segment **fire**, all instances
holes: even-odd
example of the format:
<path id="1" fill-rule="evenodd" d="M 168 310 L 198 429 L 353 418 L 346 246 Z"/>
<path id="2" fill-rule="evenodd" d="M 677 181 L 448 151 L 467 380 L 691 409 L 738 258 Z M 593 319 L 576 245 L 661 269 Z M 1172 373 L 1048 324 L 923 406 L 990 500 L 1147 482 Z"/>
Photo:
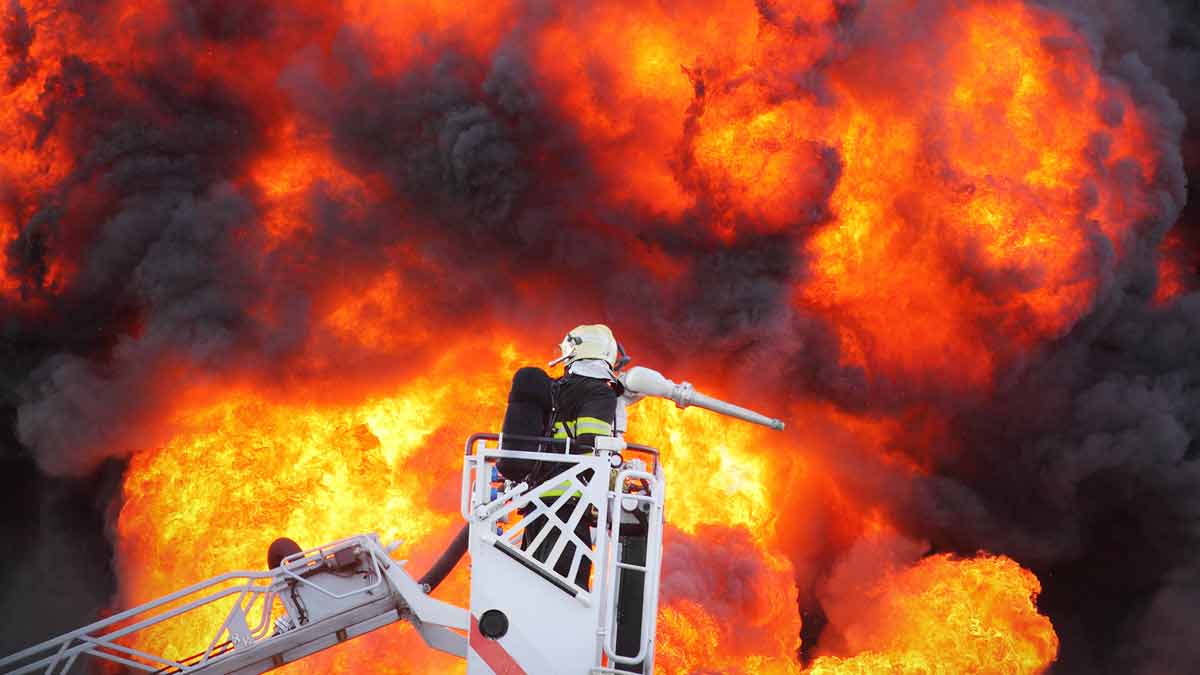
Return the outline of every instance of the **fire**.
<path id="1" fill-rule="evenodd" d="M 763 617 L 763 623 L 733 626 L 714 618 L 701 604 L 686 600 L 660 607 L 656 671 L 669 675 L 685 675 L 703 671 L 758 673 L 799 673 L 799 668 L 793 656 L 798 646 L 798 620 L 781 624 L 769 622 L 772 617 Z M 745 635 L 747 631 L 763 630 L 764 626 L 778 632 L 779 641 L 792 644 L 779 644 L 771 655 L 745 653 L 739 648 L 738 635 Z"/>
<path id="2" fill-rule="evenodd" d="M 360 179 L 346 170 L 330 156 L 326 140 L 318 134 L 306 133 L 294 120 L 283 125 L 276 133 L 275 143 L 271 150 L 263 154 L 251 171 L 251 180 L 263 193 L 266 214 L 263 219 L 263 227 L 272 240 L 277 242 L 305 234 L 300 230 L 309 224 L 304 212 L 304 197 L 316 187 L 341 195 L 349 201 L 357 201 L 358 193 L 365 189 Z"/>
<path id="3" fill-rule="evenodd" d="M 544 362 L 546 337 L 595 314 L 636 335 L 623 284 L 652 284 L 663 298 L 721 295 L 699 262 L 770 250 L 785 261 L 735 291 L 736 312 L 715 299 L 711 332 L 818 321 L 839 348 L 829 360 L 880 388 L 935 392 L 912 407 L 989 393 L 995 381 L 1084 318 L 1124 262 L 1141 225 L 1162 215 L 1152 184 L 1160 159 L 1149 137 L 1156 124 L 1117 78 L 1105 76 L 1084 35 L 1063 16 L 1022 0 L 969 3 L 725 0 L 673 4 L 624 0 L 585 3 L 431 2 L 170 2 L 154 0 L 96 3 L 89 21 L 55 1 L 6 3 L 0 157 L 1 303 L 34 314 L 39 300 L 77 290 L 82 305 L 141 269 L 111 275 L 94 259 L 154 247 L 153 231 L 130 245 L 119 237 L 126 200 L 109 146 L 108 120 L 134 108 L 131 137 L 165 144 L 207 120 L 188 106 L 239 120 L 218 120 L 220 151 L 185 144 L 152 160 L 205 167 L 179 200 L 218 190 L 244 200 L 246 221 L 225 234 L 255 280 L 220 324 L 236 346 L 210 359 L 188 323 L 161 338 L 162 381 L 183 373 L 176 397 L 151 416 L 170 432 L 131 455 L 116 534 L 121 603 L 138 603 L 227 570 L 262 567 L 268 542 L 286 534 L 306 546 L 374 530 L 419 566 L 456 528 L 461 444 L 470 432 L 498 427 L 510 374 L 521 365 Z M 908 477 L 933 472 L 949 415 L 927 409 L 925 428 L 909 427 L 907 402 L 885 401 L 873 414 L 842 411 L 801 384 L 782 393 L 743 383 L 759 403 L 786 409 L 797 426 L 818 418 L 837 433 L 779 435 L 650 400 L 631 411 L 631 439 L 661 448 L 670 483 L 668 552 L 708 550 L 710 570 L 744 561 L 748 587 L 663 596 L 659 636 L 661 672 L 800 672 L 798 584 L 811 582 L 805 537 L 828 536 L 841 544 L 891 529 L 891 514 L 840 489 L 822 461 L 841 437 L 871 448 Z M 1057 637 L 1035 607 L 1038 579 L 1010 559 L 984 554 L 970 560 L 937 555 L 882 574 L 861 590 L 874 603 L 839 623 L 842 643 L 812 664 L 811 673 L 922 672 L 1037 673 L 1054 661 Z M 414 644 L 411 631 L 397 627 L 290 668 L 291 672 L 372 669 L 400 673 L 462 668 Z M 480 224 L 464 206 L 507 169 L 527 178 L 504 202 L 520 217 Z M 447 120 L 475 115 L 488 121 L 472 133 L 497 135 L 483 170 L 465 171 Z M 139 646 L 181 655 L 198 651 L 210 617 L 157 630 Z M 715 357 L 693 348 L 682 374 L 719 396 L 732 349 Z M 138 286 L 102 308 L 115 314 L 162 312 Z M 659 324 L 676 331 L 654 346 L 692 341 L 691 309 L 673 308 Z M 125 349 L 143 340 L 139 317 L 103 337 Z M 1168 261 L 1162 271 L 1161 301 L 1181 291 L 1180 273 Z M 463 605 L 467 586 L 461 571 L 438 594 Z M 836 518 L 818 533 L 802 525 L 819 506 Z M 110 349 L 82 339 L 69 353 Z"/>
<path id="4" fill-rule="evenodd" d="M 1185 252 L 1182 238 L 1178 235 L 1174 235 L 1165 240 L 1160 251 L 1160 256 L 1157 272 L 1157 287 L 1153 300 L 1156 305 L 1164 305 L 1174 298 L 1183 294 L 1194 285 L 1195 271 L 1196 266 L 1190 256 Z M 1188 262 L 1192 262 L 1191 269 Z"/>
<path id="5" fill-rule="evenodd" d="M 775 514 L 767 487 L 767 477 L 772 462 L 752 450 L 770 442 L 769 431 L 747 425 L 731 425 L 726 419 L 698 410 L 681 414 L 671 402 L 650 399 L 639 403 L 630 410 L 631 433 L 644 443 L 660 449 L 672 469 L 670 483 L 691 486 L 683 494 L 673 495 L 666 507 L 666 519 L 689 534 L 705 524 L 720 524 L 742 526 L 769 539 L 774 535 Z"/>
<path id="6" fill-rule="evenodd" d="M 49 191 L 69 173 L 72 163 L 70 151 L 61 141 L 28 122 L 28 112 L 38 109 L 39 98 L 55 92 L 65 84 L 55 80 L 49 72 L 39 72 L 32 64 L 49 55 L 64 53 L 64 45 L 81 29 L 77 24 L 63 25 L 63 31 L 46 40 L 34 40 L 33 27 L 40 22 L 51 20 L 55 12 L 49 7 L 25 8 L 10 2 L 0 15 L 15 41 L 10 48 L 0 55 L 0 71 L 6 75 L 4 86 L 4 105 L 0 107 L 0 125 L 6 140 L 0 147 L 0 180 L 6 185 L 20 186 L 19 190 L 6 190 L 0 209 L 0 246 L 5 253 L 0 270 L 0 298 L 21 298 L 22 280 L 19 266 L 25 265 L 24 256 L 12 256 L 12 247 L 26 222 L 38 209 L 37 197 Z M 59 288 L 66 274 L 64 256 L 55 253 L 56 247 L 47 242 L 30 243 L 51 249 L 44 269 L 32 271 L 42 287 L 52 291 Z"/>
<path id="7" fill-rule="evenodd" d="M 1091 68 L 1086 45 L 1063 20 L 1017 3 L 986 3 L 951 11 L 938 31 L 948 47 L 943 70 L 914 67 L 910 75 L 918 79 L 907 96 L 878 95 L 849 80 L 838 84 L 847 108 L 833 117 L 829 142 L 838 147 L 845 171 L 833 198 L 836 222 L 822 229 L 810 244 L 816 260 L 815 279 L 798 292 L 798 299 L 833 314 L 850 346 L 877 372 L 938 373 L 975 388 L 985 383 L 1011 356 L 995 345 L 1017 345 L 1020 350 L 1065 333 L 1089 308 L 1097 277 L 1078 270 L 1117 264 L 1115 259 L 1096 260 L 1085 231 L 1072 222 L 1096 216 L 1119 257 L 1122 239 L 1151 208 L 1146 204 L 1115 208 L 1122 186 L 1097 181 L 1098 198 L 1081 203 L 1071 187 L 1086 182 L 1095 170 L 1088 152 L 1098 133 L 1115 140 L 1103 162 L 1107 172 L 1125 162 L 1144 163 L 1149 153 L 1136 117 L 1102 118 L 1104 108 L 1132 109 L 1128 92 L 1102 81 Z M 1012 279 L 999 288 L 979 285 L 983 277 Z M 854 78 L 871 77 L 851 64 L 848 75 Z M 1059 42 L 1052 51 L 1045 42 L 1049 34 Z"/>
<path id="8" fill-rule="evenodd" d="M 1121 174 L 1132 168 L 1146 187 L 1154 172 L 1152 147 L 1127 89 L 1099 75 L 1085 39 L 1062 17 L 1015 1 L 960 6 L 933 19 L 922 10 L 893 7 L 861 10 L 887 46 L 836 59 L 837 2 L 803 2 L 788 11 L 774 3 L 720 3 L 695 11 L 599 4 L 565 8 L 559 22 L 539 34 L 537 74 L 553 83 L 554 103 L 573 120 L 611 184 L 611 199 L 674 217 L 703 208 L 715 235 L 727 242 L 754 232 L 782 232 L 806 224 L 817 231 L 804 247 L 814 261 L 810 278 L 795 286 L 795 303 L 825 314 L 840 332 L 845 363 L 867 367 L 875 377 L 920 379 L 935 373 L 945 385 L 974 391 L 1035 346 L 1062 335 L 1089 310 L 1098 282 L 1120 264 L 1125 240 L 1157 207 L 1151 200 L 1130 199 Z M 824 90 L 794 92 L 773 74 L 808 67 L 823 58 L 831 59 Z M 934 63 L 924 53 L 930 42 L 945 46 Z M 1085 223 L 1098 223 L 1101 245 Z M 910 24 L 923 27 L 906 42 Z M 830 212 L 812 209 L 828 200 Z M 603 79 L 585 76 L 600 67 Z M 1081 198 L 1078 185 L 1094 192 Z M 894 74 L 880 82 L 881 69 Z"/>
<path id="9" fill-rule="evenodd" d="M 856 615 L 843 635 L 851 657 L 825 656 L 817 659 L 808 673 L 814 675 L 875 673 L 1041 673 L 1057 655 L 1058 640 L 1048 619 L 1038 614 L 1034 602 L 1042 587 L 1034 575 L 1007 558 L 984 556 L 962 561 L 945 554 L 927 558 L 907 569 L 891 570 L 867 586 L 852 589 L 859 597 L 854 604 Z"/>
<path id="10" fill-rule="evenodd" d="M 120 568 L 134 572 L 122 578 L 122 596 L 128 604 L 144 601 L 177 587 L 234 569 L 264 569 L 267 546 L 278 536 L 288 536 L 309 547 L 361 532 L 377 532 L 384 542 L 404 541 L 399 553 L 427 566 L 459 525 L 458 489 L 463 440 L 483 420 L 500 418 L 507 391 L 507 378 L 520 362 L 511 346 L 492 353 L 493 369 L 476 371 L 473 377 L 461 377 L 459 363 L 471 359 L 471 348 L 447 355 L 439 368 L 391 392 L 354 405 L 315 408 L 309 404 L 274 400 L 250 389 L 224 393 L 218 402 L 184 411 L 175 422 L 176 438 L 161 448 L 137 455 L 130 467 L 118 528 Z M 326 672 L 340 664 L 349 670 L 363 659 L 397 674 L 458 667 L 407 638 L 372 636 L 359 645 L 291 667 L 293 672 Z M 208 615 L 168 623 L 138 644 L 163 653 L 182 655 L 201 651 L 225 611 L 219 606 Z M 438 591 L 444 598 L 465 606 L 466 581 L 460 572 Z"/>
<path id="11" fill-rule="evenodd" d="M 757 539 L 753 530 L 715 525 L 699 527 L 694 540 L 685 541 L 669 530 L 666 541 L 662 604 L 659 609 L 655 671 L 675 675 L 712 670 L 720 672 L 796 672 L 801 622 L 792 592 L 794 571 L 790 561 L 774 549 L 776 545 L 769 540 Z M 703 551 L 700 542 L 719 542 L 718 554 Z"/>

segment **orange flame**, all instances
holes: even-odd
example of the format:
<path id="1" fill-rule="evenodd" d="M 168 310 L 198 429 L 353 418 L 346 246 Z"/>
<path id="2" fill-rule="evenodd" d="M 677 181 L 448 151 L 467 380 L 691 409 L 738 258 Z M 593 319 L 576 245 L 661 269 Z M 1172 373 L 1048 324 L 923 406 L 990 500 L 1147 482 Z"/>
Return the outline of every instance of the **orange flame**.
<path id="1" fill-rule="evenodd" d="M 1041 673 L 1057 656 L 1058 640 L 1047 618 L 1038 614 L 1033 601 L 1042 588 L 1035 576 L 1007 558 L 983 556 L 970 560 L 957 560 L 947 554 L 927 558 L 911 568 L 888 573 L 869 587 L 855 589 L 861 597 L 855 622 L 844 632 L 852 657 L 827 656 L 818 658 L 808 672 L 812 675 L 949 672 L 962 673 Z"/>
<path id="2" fill-rule="evenodd" d="M 1098 263 L 1089 257 L 1086 231 L 1073 222 L 1098 215 L 1104 232 L 1120 251 L 1120 240 L 1151 207 L 1145 205 L 1114 206 L 1120 186 L 1100 183 L 1095 203 L 1081 202 L 1071 187 L 1087 182 L 1094 171 L 1088 149 L 1098 132 L 1118 139 L 1105 163 L 1111 166 L 1131 158 L 1140 163 L 1149 155 L 1137 118 L 1129 114 L 1115 123 L 1100 119 L 1101 103 L 1132 108 L 1128 93 L 1106 83 L 1091 69 L 1086 43 L 1063 21 L 1014 2 L 965 7 L 950 14 L 938 31 L 948 47 L 945 72 L 916 68 L 909 96 L 873 95 L 850 82 L 841 85 L 847 108 L 832 118 L 831 136 L 845 161 L 845 173 L 833 198 L 838 219 L 812 240 L 816 278 L 798 293 L 799 300 L 833 315 L 852 351 L 876 372 L 936 373 L 973 387 L 986 383 L 1008 355 L 997 351 L 996 344 L 1028 346 L 1062 334 L 1089 309 L 1096 281 L 1078 270 Z M 962 281 L 963 267 L 1017 280 L 1012 287 L 984 288 Z M 1046 46 L 1047 34 L 1061 42 L 1054 51 Z M 851 65 L 852 77 L 871 79 Z"/>

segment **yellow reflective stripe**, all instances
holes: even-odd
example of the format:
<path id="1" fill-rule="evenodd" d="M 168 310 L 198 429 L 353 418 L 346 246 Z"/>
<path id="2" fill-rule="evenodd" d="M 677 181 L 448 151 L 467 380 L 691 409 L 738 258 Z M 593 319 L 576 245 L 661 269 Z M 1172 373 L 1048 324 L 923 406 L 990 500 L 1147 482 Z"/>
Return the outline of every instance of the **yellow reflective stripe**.
<path id="1" fill-rule="evenodd" d="M 546 491 L 542 496 L 547 497 L 555 497 L 561 495 L 569 489 L 572 483 L 568 482 L 562 482 Z M 573 496 L 580 496 L 582 492 L 576 491 Z"/>
<path id="2" fill-rule="evenodd" d="M 611 435 L 613 431 L 612 424 L 602 419 L 584 416 L 577 419 L 565 422 L 556 422 L 554 428 L 554 438 L 559 439 L 585 434 L 604 435 Z"/>
<path id="3" fill-rule="evenodd" d="M 585 416 L 578 418 L 575 422 L 575 430 L 577 434 L 585 434 L 608 435 L 612 434 L 612 424 L 604 420 L 598 418 Z"/>
<path id="4" fill-rule="evenodd" d="M 560 486 L 542 493 L 542 497 L 556 497 L 560 496 L 566 492 L 566 487 Z M 578 491 L 569 496 L 576 497 L 582 497 L 582 493 Z"/>

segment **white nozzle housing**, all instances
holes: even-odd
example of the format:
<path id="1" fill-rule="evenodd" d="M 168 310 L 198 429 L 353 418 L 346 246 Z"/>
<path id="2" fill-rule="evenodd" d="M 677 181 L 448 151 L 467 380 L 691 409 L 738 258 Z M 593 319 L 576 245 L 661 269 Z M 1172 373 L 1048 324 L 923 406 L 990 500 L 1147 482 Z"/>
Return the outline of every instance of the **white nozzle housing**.
<path id="1" fill-rule="evenodd" d="M 619 378 L 627 389 L 637 394 L 659 397 L 673 400 L 680 409 L 693 405 L 776 430 L 783 430 L 786 426 L 781 420 L 770 418 L 754 411 L 696 392 L 693 386 L 687 382 L 677 384 L 666 378 L 657 371 L 639 366 L 632 368 Z"/>

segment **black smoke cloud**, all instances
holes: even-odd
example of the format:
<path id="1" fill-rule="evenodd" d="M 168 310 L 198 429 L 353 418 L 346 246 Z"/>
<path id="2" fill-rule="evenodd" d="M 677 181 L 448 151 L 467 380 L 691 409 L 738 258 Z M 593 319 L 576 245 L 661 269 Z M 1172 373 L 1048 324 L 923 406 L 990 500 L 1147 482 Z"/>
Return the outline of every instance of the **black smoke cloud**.
<path id="1" fill-rule="evenodd" d="M 110 604 L 114 583 L 107 532 L 117 510 L 122 463 L 104 459 L 155 442 L 156 415 L 179 389 L 163 370 L 184 377 L 221 369 L 247 338 L 244 290 L 253 286 L 254 269 L 239 255 L 235 233 L 251 220 L 254 205 L 225 181 L 237 173 L 257 132 L 255 118 L 226 89 L 169 58 L 121 78 L 102 65 L 73 54 L 38 61 L 29 56 L 34 39 L 53 37 L 53 20 L 33 26 L 20 2 L 9 2 L 4 35 L 10 57 L 9 87 L 40 71 L 47 76 L 37 111 L 26 119 L 36 149 L 67 148 L 78 162 L 60 183 L 36 195 L 7 178 L 1 191 L 10 214 L 30 210 L 5 252 L 8 275 L 21 279 L 20 298 L 0 302 L 4 417 L 8 424 L 0 448 L 5 477 L 5 514 L 0 530 L 12 549 L 0 574 L 4 653 L 78 625 Z M 73 262 L 76 273 L 66 282 L 49 278 L 48 253 Z M 75 9 L 90 17 L 93 3 L 78 3 Z"/>
<path id="2" fill-rule="evenodd" d="M 716 365 L 758 402 L 818 397 L 853 412 L 886 413 L 916 403 L 939 405 L 953 417 L 941 447 L 902 449 L 938 461 L 934 475 L 916 481 L 879 462 L 873 448 L 826 458 L 850 491 L 887 507 L 907 536 L 930 542 L 935 551 L 1004 553 L 1035 569 L 1046 587 L 1043 604 L 1064 639 L 1058 673 L 1197 671 L 1197 629 L 1187 620 L 1200 592 L 1196 521 L 1200 296 L 1192 294 L 1158 307 L 1152 301 L 1157 246 L 1184 204 L 1178 144 L 1184 113 L 1200 120 L 1195 7 L 1182 3 L 1041 1 L 1082 27 L 1109 77 L 1123 81 L 1159 124 L 1161 218 L 1138 229 L 1128 264 L 1107 280 L 1093 313 L 1065 336 L 1013 370 L 990 397 L 959 400 L 933 382 L 881 382 L 860 369 L 839 366 L 836 334 L 824 320 L 791 306 L 791 288 L 806 272 L 799 244 L 827 215 L 826 198 L 840 171 L 827 149 L 814 148 L 824 181 L 797 226 L 779 234 L 742 234 L 732 245 L 714 238 L 704 220 L 720 205 L 704 203 L 668 228 L 655 215 L 598 200 L 606 185 L 568 121 L 546 105 L 530 67 L 526 36 L 558 18 L 553 8 L 531 5 L 490 59 L 480 63 L 450 37 L 424 36 L 426 56 L 400 77 L 374 69 L 367 36 L 337 30 L 330 51 L 297 49 L 281 67 L 278 87 L 306 124 L 324 131 L 347 168 L 387 185 L 386 193 L 364 200 L 318 184 L 305 205 L 311 232 L 269 248 L 260 241 L 261 197 L 241 180 L 277 113 L 188 65 L 188 52 L 293 37 L 323 19 L 269 2 L 173 3 L 174 23 L 146 38 L 154 63 L 115 71 L 77 56 L 36 63 L 29 48 L 52 27 L 34 25 L 19 1 L 9 2 L 3 33 L 10 87 L 39 71 L 52 73 L 31 124 L 41 143 L 63 142 L 79 160 L 62 184 L 42 195 L 6 253 L 9 273 L 23 279 L 25 299 L 46 309 L 3 300 L 5 461 L 27 469 L 32 458 L 46 473 L 88 476 L 107 460 L 155 443 L 172 396 L 185 386 L 250 372 L 284 387 L 307 378 L 371 371 L 379 363 L 328 336 L 313 321 L 325 278 L 394 271 L 407 287 L 434 289 L 413 312 L 425 322 L 466 330 L 504 324 L 538 335 L 585 315 L 613 322 L 647 362 Z M 880 38 L 878 16 L 889 3 L 844 3 L 832 26 L 787 28 L 830 31 L 851 46 Z M 842 55 L 835 49 L 804 71 L 760 78 L 780 95 L 829 100 L 823 72 Z M 688 263 L 682 280 L 667 288 L 627 261 L 629 248 L 641 244 Z M 534 306 L 512 307 L 512 282 L 524 274 L 552 280 L 561 293 Z M 753 583 L 759 573 L 682 538 L 674 550 Z M 841 543 L 806 550 L 810 585 L 847 552 Z M 49 252 L 70 257 L 78 271 L 62 289 L 47 288 Z M 695 72 L 697 102 L 727 86 L 718 73 Z M 921 17 L 942 12 L 945 2 L 910 4 L 914 40 L 921 39 Z M 714 593 L 668 575 L 666 589 L 682 598 Z M 805 616 L 820 616 L 820 593 L 801 587 Z M 44 542 L 69 529 L 51 517 L 40 531 Z M 26 612 L 26 599 L 5 599 L 3 617 Z M 775 4 L 761 3 L 766 23 L 786 24 Z M 405 360 L 415 364 L 438 346 L 415 344 Z M 631 306 L 657 308 L 637 324 L 626 319 Z M 86 531 L 104 518 L 74 518 Z M 318 363 L 306 357 L 315 344 L 326 354 Z M 1194 210 L 1183 212 L 1183 227 L 1199 222 Z M 43 508 L 32 498 L 23 513 Z"/>
<path id="3" fill-rule="evenodd" d="M 251 334 L 246 309 L 254 271 L 238 250 L 236 232 L 250 223 L 254 207 L 224 180 L 239 166 L 254 135 L 254 120 L 214 83 L 195 82 L 185 89 L 174 83 L 191 75 L 187 70 L 143 73 L 134 84 L 142 96 L 135 101 L 117 92 L 118 84 L 95 65 L 67 56 L 47 86 L 41 137 L 57 134 L 78 153 L 79 164 L 31 218 L 9 249 L 9 261 L 22 267 L 30 286 L 40 286 L 44 266 L 36 253 L 46 246 L 87 246 L 77 259 L 78 269 L 42 325 L 16 327 L 42 333 L 26 340 L 43 342 L 45 356 L 18 390 L 17 438 L 36 451 L 39 463 L 53 475 L 88 472 L 109 452 L 120 454 L 153 439 L 139 437 L 172 393 L 158 371 L 168 368 L 207 371 L 223 367 Z M 98 344 L 83 336 L 110 333 Z M 116 335 L 102 329 L 108 324 L 120 326 Z"/>
<path id="4" fill-rule="evenodd" d="M 779 612 L 766 603 L 760 589 L 779 582 L 761 557 L 757 556 L 755 540 L 743 529 L 704 524 L 692 535 L 668 525 L 664 535 L 665 552 L 660 582 L 660 602 L 668 603 L 684 601 L 700 606 L 716 621 L 715 629 L 722 633 L 721 644 L 727 644 L 735 653 L 739 649 L 753 650 L 757 645 L 773 642 Z"/>
<path id="5" fill-rule="evenodd" d="M 1047 587 L 1042 601 L 1064 640 L 1060 672 L 1190 672 L 1200 665 L 1188 646 L 1196 641 L 1190 620 L 1171 608 L 1194 599 L 1200 516 L 1196 386 L 1200 372 L 1196 341 L 1200 334 L 1200 297 L 1193 293 L 1161 308 L 1148 307 L 1144 297 L 1126 299 L 1119 311 L 1092 335 L 1070 336 L 1009 391 L 1000 392 L 979 410 L 959 417 L 956 426 L 970 452 L 968 460 L 939 472 L 958 492 L 937 491 L 954 512 L 982 511 L 979 518 L 964 519 L 933 531 L 914 521 L 915 530 L 955 550 L 986 548 L 1008 552 L 1037 571 Z M 1143 642 L 1146 635 L 1157 635 L 1153 645 Z"/>

